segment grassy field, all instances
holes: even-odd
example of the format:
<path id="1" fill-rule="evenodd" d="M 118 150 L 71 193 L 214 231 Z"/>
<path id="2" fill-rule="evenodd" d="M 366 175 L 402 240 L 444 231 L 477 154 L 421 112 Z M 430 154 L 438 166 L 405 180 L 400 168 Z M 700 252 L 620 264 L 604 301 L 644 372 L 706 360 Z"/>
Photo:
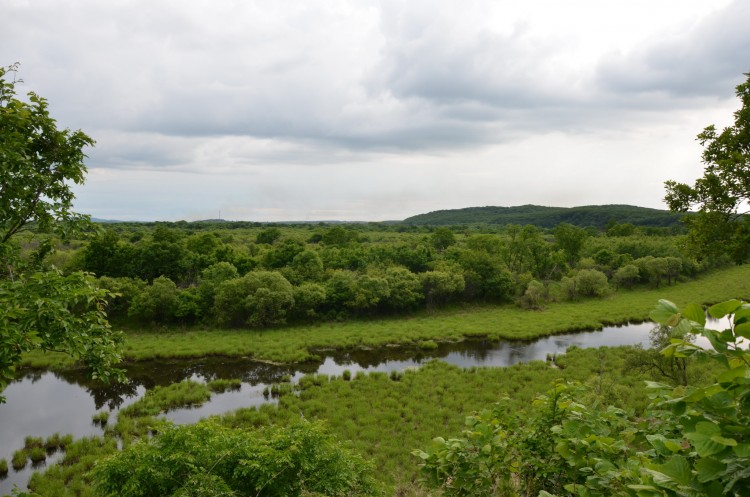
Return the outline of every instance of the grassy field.
<path id="1" fill-rule="evenodd" d="M 454 341 L 472 337 L 488 337 L 494 339 L 526 340 L 548 335 L 586 329 L 596 329 L 608 324 L 616 324 L 647 319 L 649 313 L 659 299 L 666 298 L 680 305 L 692 302 L 711 303 L 733 298 L 750 298 L 750 264 L 713 271 L 696 280 L 654 289 L 621 290 L 606 298 L 550 304 L 544 311 L 527 311 L 512 305 L 500 306 L 474 306 L 403 318 L 387 319 L 288 327 L 259 331 L 237 330 L 167 330 L 142 333 L 129 332 L 126 337 L 125 356 L 129 360 L 200 357 L 210 355 L 243 356 L 275 362 L 301 362 L 315 358 L 311 348 L 376 347 L 391 344 L 417 344 L 425 340 Z M 63 367 L 69 365 L 68 359 L 62 355 L 35 353 L 25 358 L 25 365 L 41 367 Z"/>

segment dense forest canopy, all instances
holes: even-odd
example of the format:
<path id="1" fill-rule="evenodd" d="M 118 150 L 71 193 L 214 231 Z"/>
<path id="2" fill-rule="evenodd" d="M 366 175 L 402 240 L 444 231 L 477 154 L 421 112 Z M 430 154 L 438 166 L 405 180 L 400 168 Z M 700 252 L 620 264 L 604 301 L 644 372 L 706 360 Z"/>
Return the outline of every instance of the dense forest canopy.
<path id="1" fill-rule="evenodd" d="M 613 223 L 630 224 L 638 226 L 679 228 L 683 215 L 662 210 L 626 205 L 603 205 L 581 206 L 568 208 L 562 207 L 550 207 L 534 205 L 525 205 L 512 207 L 500 207 L 490 206 L 436 211 L 407 218 L 402 222 L 413 225 L 442 225 L 475 224 L 481 223 L 501 225 L 516 224 L 524 225 L 528 224 L 551 229 L 562 222 L 582 227 L 594 227 L 602 230 Z"/>

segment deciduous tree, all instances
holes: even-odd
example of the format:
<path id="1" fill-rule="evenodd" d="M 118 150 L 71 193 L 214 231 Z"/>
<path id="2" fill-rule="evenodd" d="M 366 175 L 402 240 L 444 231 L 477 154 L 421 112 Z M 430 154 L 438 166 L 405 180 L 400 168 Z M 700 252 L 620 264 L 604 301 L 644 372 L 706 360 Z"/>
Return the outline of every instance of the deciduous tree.
<path id="1" fill-rule="evenodd" d="M 698 213 L 685 218 L 689 228 L 690 244 L 695 253 L 702 257 L 728 254 L 738 263 L 747 261 L 750 257 L 750 220 L 746 211 L 750 197 L 750 73 L 746 73 L 747 80 L 736 87 L 736 94 L 742 102 L 742 107 L 734 113 L 734 124 L 719 132 L 711 125 L 698 135 L 698 140 L 704 148 L 702 159 L 706 166 L 703 177 L 696 180 L 692 186 L 674 181 L 666 181 L 667 193 L 665 199 L 671 210 L 684 213 L 697 207 Z"/>
<path id="2" fill-rule="evenodd" d="M 60 350 L 82 359 L 90 366 L 95 377 L 108 379 L 119 374 L 113 365 L 119 361 L 121 336 L 109 327 L 104 309 L 107 292 L 96 288 L 91 277 L 83 273 L 64 274 L 44 263 L 44 256 L 53 248 L 48 239 L 41 238 L 40 249 L 34 258 L 24 260 L 14 239 L 18 234 L 33 227 L 38 236 L 52 233 L 64 237 L 73 229 L 85 222 L 85 218 L 72 212 L 73 193 L 70 185 L 83 183 L 86 171 L 83 148 L 94 144 L 93 140 L 81 131 L 59 130 L 55 121 L 49 114 L 47 101 L 33 92 L 28 94 L 28 102 L 16 97 L 16 82 L 7 78 L 18 67 L 12 66 L 0 69 L 0 392 L 14 376 L 16 367 L 24 353 L 33 350 Z"/>

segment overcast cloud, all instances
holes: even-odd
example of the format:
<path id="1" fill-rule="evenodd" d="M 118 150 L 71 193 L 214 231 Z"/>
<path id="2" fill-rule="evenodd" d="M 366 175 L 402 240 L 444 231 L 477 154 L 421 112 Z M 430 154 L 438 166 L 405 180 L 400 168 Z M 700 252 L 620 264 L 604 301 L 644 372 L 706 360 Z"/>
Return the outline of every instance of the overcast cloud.
<path id="1" fill-rule="evenodd" d="M 743 0 L 528 1 L 466 0 L 376 0 L 194 1 L 1 0 L 0 5 L 0 65 L 21 62 L 22 91 L 32 90 L 48 98 L 52 113 L 62 126 L 82 129 L 98 141 L 90 155 L 87 185 L 77 188 L 77 209 L 95 217 L 127 220 L 238 219 L 265 221 L 337 219 L 350 220 L 399 219 L 431 210 L 482 205 L 579 205 L 621 203 L 662 208 L 664 180 L 691 181 L 703 172 L 695 135 L 709 124 L 728 125 L 738 105 L 733 89 L 750 69 L 750 3 Z"/>

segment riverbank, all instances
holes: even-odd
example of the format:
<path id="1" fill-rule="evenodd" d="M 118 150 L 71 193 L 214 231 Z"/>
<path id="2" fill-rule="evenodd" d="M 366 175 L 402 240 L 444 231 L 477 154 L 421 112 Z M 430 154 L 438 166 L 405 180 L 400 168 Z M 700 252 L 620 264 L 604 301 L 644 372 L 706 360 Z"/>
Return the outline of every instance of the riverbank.
<path id="1" fill-rule="evenodd" d="M 317 358 L 311 350 L 329 348 L 379 347 L 389 345 L 412 345 L 430 341 L 457 341 L 474 337 L 485 337 L 492 339 L 524 340 L 573 331 L 600 328 L 604 325 L 646 320 L 650 311 L 659 299 L 666 298 L 680 305 L 695 302 L 706 304 L 734 298 L 750 299 L 750 264 L 715 270 L 695 280 L 655 289 L 620 290 L 605 298 L 551 304 L 543 311 L 527 311 L 511 305 L 497 306 L 480 306 L 442 311 L 422 316 L 288 327 L 260 331 L 242 330 L 174 330 L 140 333 L 127 332 L 125 343 L 125 359 L 131 361 L 170 358 L 186 358 L 219 355 L 282 363 L 303 362 Z M 70 360 L 63 355 L 34 353 L 25 358 L 24 365 L 51 368 L 70 367 Z"/>

